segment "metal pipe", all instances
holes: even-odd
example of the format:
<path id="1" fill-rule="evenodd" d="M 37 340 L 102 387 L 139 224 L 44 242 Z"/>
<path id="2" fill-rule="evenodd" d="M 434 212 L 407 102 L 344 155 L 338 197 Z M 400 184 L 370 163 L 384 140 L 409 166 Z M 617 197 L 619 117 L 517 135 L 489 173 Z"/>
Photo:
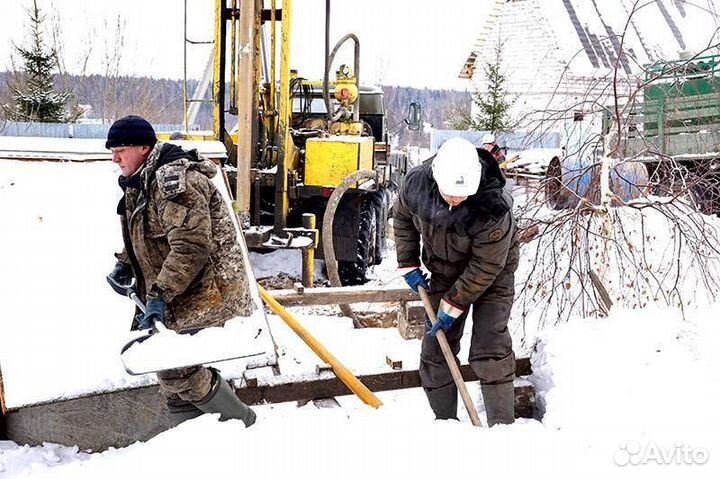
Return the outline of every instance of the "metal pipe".
<path id="1" fill-rule="evenodd" d="M 323 96 L 326 108 L 326 115 L 328 119 L 331 119 L 332 113 L 330 110 L 329 85 L 329 57 L 330 45 L 329 47 L 330 39 L 330 0 L 326 0 L 325 23 L 325 53 L 324 64 L 323 87 Z"/>
<path id="2" fill-rule="evenodd" d="M 187 123 L 186 130 L 194 125 L 197 119 L 200 109 L 203 104 L 208 89 L 212 81 L 213 68 L 214 52 L 215 46 L 213 45 L 204 70 L 202 78 L 195 89 L 190 99 L 190 103 L 187 108 Z"/>
<path id="3" fill-rule="evenodd" d="M 315 250 L 317 246 L 317 235 L 316 240 L 311 246 L 302 249 L 302 282 L 305 287 L 312 288 L 314 284 L 314 268 Z M 302 224 L 303 228 L 311 230 L 316 229 L 316 218 L 314 214 L 310 213 L 304 213 L 302 216 Z"/>
<path id="4" fill-rule="evenodd" d="M 226 0 L 215 0 L 216 16 L 214 38 L 214 45 L 217 47 L 214 49 L 213 102 L 213 136 L 215 140 L 225 141 L 225 121 L 224 117 L 225 99 L 225 52 L 224 43 L 226 35 Z"/>
<path id="5" fill-rule="evenodd" d="M 185 134 L 188 134 L 188 107 L 187 84 L 187 0 L 184 0 L 183 32 L 183 119 Z"/>
<path id="6" fill-rule="evenodd" d="M 276 71 L 276 45 L 277 41 L 276 18 L 276 0 L 271 0 L 271 10 L 270 19 L 271 25 L 270 70 L 269 89 L 270 87 L 269 104 L 269 111 L 272 115 L 276 115 L 277 110 Z M 272 116 L 273 120 L 271 122 L 272 127 L 271 130 L 274 130 L 276 125 L 275 116 Z"/>
<path id="7" fill-rule="evenodd" d="M 255 120 L 253 112 L 255 91 L 256 91 L 254 66 L 255 64 L 254 51 L 256 20 L 256 2 L 252 0 L 248 0 L 240 2 L 239 37 L 240 45 L 238 59 L 238 78 L 236 82 L 238 86 L 238 119 L 237 184 L 236 193 L 238 218 L 242 226 L 250 225 L 250 207 L 251 185 L 250 173 L 253 149 L 253 125 Z"/>
<path id="8" fill-rule="evenodd" d="M 263 82 L 269 82 L 269 67 L 267 55 L 268 47 L 267 33 L 263 25 L 261 29 L 260 47 L 261 51 L 260 59 L 261 65 L 261 78 Z"/>
<path id="9" fill-rule="evenodd" d="M 292 0 L 284 0 L 282 16 L 282 37 L 281 52 L 279 105 L 277 147 L 278 147 L 277 168 L 275 180 L 275 210 L 274 227 L 276 234 L 282 234 L 287 224 L 287 217 L 289 208 L 288 187 L 288 171 L 291 164 L 295 149 L 289 130 L 289 126 L 292 113 L 290 94 L 290 44 L 291 32 Z"/>
<path id="10" fill-rule="evenodd" d="M 254 225 L 260 225 L 261 219 L 261 177 L 259 173 L 255 173 L 254 184 L 255 203 L 254 214 Z"/>
<path id="11" fill-rule="evenodd" d="M 237 110 L 236 64 L 238 63 L 237 52 L 237 38 L 238 20 L 237 16 L 238 0 L 232 0 L 231 3 L 230 28 L 230 85 L 229 90 L 230 94 L 229 105 L 229 109 L 231 113 L 236 112 Z"/>
<path id="12" fill-rule="evenodd" d="M 339 40 L 328 57 L 325 74 L 325 78 L 329 78 L 329 70 L 331 67 L 336 54 L 339 49 L 347 40 L 352 39 L 354 42 L 354 75 L 359 92 L 360 86 L 360 43 L 358 37 L 352 33 L 348 33 Z M 358 97 L 357 104 L 353 112 L 353 121 L 359 121 L 359 95 Z M 323 89 L 323 94 L 327 97 L 327 101 L 329 105 L 329 89 L 328 82 L 324 82 Z"/>

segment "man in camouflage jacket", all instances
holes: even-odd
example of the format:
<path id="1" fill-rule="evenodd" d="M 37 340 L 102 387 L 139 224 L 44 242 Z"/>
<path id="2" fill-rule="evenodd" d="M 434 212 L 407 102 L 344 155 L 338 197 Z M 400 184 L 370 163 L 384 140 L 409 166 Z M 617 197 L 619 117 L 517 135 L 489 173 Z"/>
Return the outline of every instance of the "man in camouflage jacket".
<path id="1" fill-rule="evenodd" d="M 192 328 L 218 326 L 238 315 L 249 315 L 251 309 L 243 258 L 233 221 L 220 193 L 210 180 L 218 171 L 213 163 L 198 156 L 196 151 L 186 151 L 173 144 L 158 142 L 151 125 L 141 117 L 129 116 L 116 121 L 109 131 L 106 147 L 112 150 L 113 160 L 122 169 L 119 184 L 124 194 L 118 205 L 125 248 L 108 280 L 127 284 L 134 276 L 139 296 L 145 300 L 147 312 L 136 315 L 133 328 L 148 328 L 156 321 L 161 321 L 169 328 L 179 331 Z M 200 366 L 160 371 L 157 376 L 167 400 L 173 425 L 204 412 L 221 412 L 221 418 L 239 417 L 249 426 L 255 419 L 254 413 L 234 396 L 227 395 L 227 384 L 216 371 Z M 219 397 L 226 400 L 217 405 Z"/>
<path id="2" fill-rule="evenodd" d="M 443 328 L 453 353 L 458 354 L 465 321 L 471 306 L 473 323 L 469 362 L 480 381 L 489 424 L 514 422 L 514 387 L 515 358 L 507 325 L 514 298 L 514 273 L 518 264 L 518 246 L 515 238 L 516 226 L 512 211 L 512 197 L 504 190 L 505 180 L 496 162 L 486 150 L 477 151 L 469 142 L 453 139 L 442 145 L 436 157 L 413 169 L 408 173 L 394 205 L 394 231 L 398 264 L 412 288 L 430 286 L 432 303 L 438 312 L 439 323 L 424 336 L 421 348 L 420 378 L 437 419 L 457 418 L 457 390 L 434 333 Z M 480 161 L 476 183 L 462 196 L 452 196 L 442 193 L 437 177 L 441 175 L 459 183 L 473 173 L 456 171 L 461 160 L 474 169 Z M 430 284 L 419 270 L 422 244 L 422 262 L 431 273 Z"/>

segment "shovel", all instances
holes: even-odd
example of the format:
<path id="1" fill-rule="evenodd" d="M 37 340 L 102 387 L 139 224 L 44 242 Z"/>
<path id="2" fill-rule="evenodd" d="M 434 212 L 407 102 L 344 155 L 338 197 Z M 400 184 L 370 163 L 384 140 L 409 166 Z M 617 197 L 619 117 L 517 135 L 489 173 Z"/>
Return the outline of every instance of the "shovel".
<path id="1" fill-rule="evenodd" d="M 176 332 L 167 328 L 161 321 L 154 321 L 149 329 L 143 330 L 142 334 L 127 342 L 121 349 L 121 359 L 126 372 L 131 375 L 140 375 L 159 372 L 164 370 L 188 367 L 245 358 L 265 354 L 264 347 L 249 344 L 243 348 L 241 342 L 231 342 L 225 349 L 216 346 L 224 346 L 223 341 L 217 341 L 223 335 L 223 328 L 193 328 Z M 128 285 L 122 285 L 107 278 L 115 291 L 130 298 L 143 313 L 147 310 L 143 301 L 138 297 L 134 282 Z M 217 334 L 212 337 L 202 334 L 210 330 Z M 152 338 L 154 344 L 149 343 L 139 346 Z M 253 330 L 244 336 L 255 336 Z M 150 361 L 143 361 L 148 357 Z M 158 361 L 158 356 L 163 357 Z M 156 354 L 152 354 L 154 348 Z M 217 351 L 223 349 L 222 353 Z"/>
<path id="2" fill-rule="evenodd" d="M 478 414 L 470 397 L 457 364 L 454 356 L 447 341 L 444 331 L 441 329 L 436 332 L 436 337 L 439 343 L 445 359 L 447 363 L 454 381 L 462 399 L 471 421 L 474 426 L 482 427 Z M 422 286 L 418 286 L 418 291 L 420 295 L 426 311 L 430 320 L 434 326 L 437 322 L 436 314 L 427 291 Z"/>

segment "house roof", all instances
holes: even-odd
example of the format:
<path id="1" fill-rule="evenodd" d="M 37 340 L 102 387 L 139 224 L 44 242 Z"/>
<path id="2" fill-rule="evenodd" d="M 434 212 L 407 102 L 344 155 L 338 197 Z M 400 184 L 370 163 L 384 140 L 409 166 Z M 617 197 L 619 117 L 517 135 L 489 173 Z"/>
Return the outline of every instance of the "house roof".
<path id="1" fill-rule="evenodd" d="M 684 51 L 699 51 L 713 43 L 713 35 L 720 25 L 717 0 L 647 0 L 641 1 L 627 0 L 506 0 L 496 2 L 481 28 L 481 33 L 460 73 L 460 78 L 471 78 L 478 64 L 491 61 L 499 38 L 503 45 L 503 61 L 528 66 L 542 62 L 556 68 L 558 63 L 577 76 L 592 76 L 612 70 L 617 60 L 622 71 L 629 75 L 640 72 L 642 65 L 662 60 L 678 59 Z M 720 40 L 716 34 L 714 44 Z"/>

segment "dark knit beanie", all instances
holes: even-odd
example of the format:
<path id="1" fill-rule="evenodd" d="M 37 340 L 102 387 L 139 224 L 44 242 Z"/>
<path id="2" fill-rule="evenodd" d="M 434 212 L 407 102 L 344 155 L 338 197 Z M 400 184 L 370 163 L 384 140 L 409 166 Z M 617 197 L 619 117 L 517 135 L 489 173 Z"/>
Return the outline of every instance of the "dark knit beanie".
<path id="1" fill-rule="evenodd" d="M 105 145 L 107 149 L 123 146 L 137 146 L 146 145 L 152 147 L 157 141 L 155 131 L 149 122 L 143 118 L 138 116 L 130 115 L 115 121 L 108 131 L 107 140 Z"/>

